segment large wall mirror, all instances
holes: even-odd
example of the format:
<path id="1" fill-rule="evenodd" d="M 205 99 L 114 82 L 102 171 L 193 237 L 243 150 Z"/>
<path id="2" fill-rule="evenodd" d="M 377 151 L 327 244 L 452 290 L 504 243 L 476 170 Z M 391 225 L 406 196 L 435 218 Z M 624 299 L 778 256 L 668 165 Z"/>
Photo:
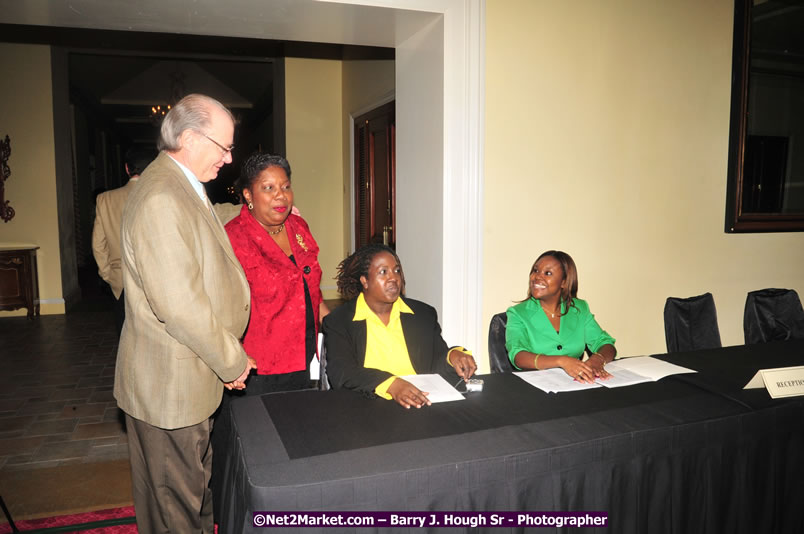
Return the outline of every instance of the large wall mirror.
<path id="1" fill-rule="evenodd" d="M 735 0 L 735 11 L 728 182 L 725 230 L 731 232 L 804 231 L 804 0 Z"/>

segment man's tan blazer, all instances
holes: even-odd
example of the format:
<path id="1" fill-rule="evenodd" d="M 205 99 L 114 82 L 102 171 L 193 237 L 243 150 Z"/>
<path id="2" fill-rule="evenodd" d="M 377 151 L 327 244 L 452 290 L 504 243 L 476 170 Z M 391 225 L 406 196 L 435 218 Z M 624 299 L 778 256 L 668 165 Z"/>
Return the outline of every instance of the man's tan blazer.
<path id="1" fill-rule="evenodd" d="M 235 380 L 246 369 L 247 357 L 239 341 L 249 320 L 250 293 L 246 277 L 232 249 L 222 224 L 199 197 L 175 162 L 163 151 L 144 171 L 124 210 L 121 244 L 126 317 L 118 349 L 114 394 L 120 408 L 129 415 L 159 428 L 172 429 L 194 425 L 206 419 L 217 409 L 222 397 L 223 383 Z"/>
<path id="2" fill-rule="evenodd" d="M 124 186 L 99 194 L 96 200 L 96 213 L 92 236 L 92 248 L 101 278 L 109 284 L 116 299 L 120 298 L 123 287 L 120 246 L 120 234 L 123 210 L 127 199 L 136 184 L 136 178 L 127 182 Z"/>

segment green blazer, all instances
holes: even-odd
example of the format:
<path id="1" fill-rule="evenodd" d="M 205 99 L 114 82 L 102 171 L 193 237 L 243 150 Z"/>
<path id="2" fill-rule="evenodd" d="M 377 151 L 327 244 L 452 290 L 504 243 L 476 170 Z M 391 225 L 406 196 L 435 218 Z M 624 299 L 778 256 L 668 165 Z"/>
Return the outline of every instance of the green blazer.
<path id="1" fill-rule="evenodd" d="M 581 299 L 574 299 L 574 303 L 561 318 L 560 331 L 556 332 L 550 321 L 542 310 L 539 300 L 532 298 L 509 308 L 507 312 L 506 345 L 511 363 L 514 364 L 516 354 L 522 351 L 548 355 L 564 355 L 580 359 L 587 347 L 594 353 L 605 344 L 615 344 L 615 339 L 599 326 L 585 301 Z M 562 303 L 562 314 L 566 309 Z"/>
<path id="2" fill-rule="evenodd" d="M 239 341 L 249 320 L 250 292 L 244 272 L 235 255 L 219 218 L 215 217 L 193 189 L 179 167 L 167 154 L 161 153 L 143 173 L 128 199 L 123 215 L 121 246 L 126 315 L 118 350 L 115 378 L 114 395 L 121 409 L 133 417 L 160 428 L 173 429 L 201 423 L 216 410 L 222 398 L 223 383 L 236 379 L 246 367 L 247 357 Z"/>

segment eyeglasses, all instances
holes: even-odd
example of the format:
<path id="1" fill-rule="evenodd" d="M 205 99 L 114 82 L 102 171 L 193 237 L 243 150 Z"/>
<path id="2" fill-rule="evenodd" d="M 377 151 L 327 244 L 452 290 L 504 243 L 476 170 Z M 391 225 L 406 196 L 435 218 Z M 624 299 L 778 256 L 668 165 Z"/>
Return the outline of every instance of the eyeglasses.
<path id="1" fill-rule="evenodd" d="M 226 155 L 227 153 L 231 153 L 232 151 L 235 147 L 235 145 L 232 145 L 228 148 L 222 145 L 207 135 L 203 133 L 201 133 L 201 135 L 212 142 L 223 151 L 223 155 Z"/>

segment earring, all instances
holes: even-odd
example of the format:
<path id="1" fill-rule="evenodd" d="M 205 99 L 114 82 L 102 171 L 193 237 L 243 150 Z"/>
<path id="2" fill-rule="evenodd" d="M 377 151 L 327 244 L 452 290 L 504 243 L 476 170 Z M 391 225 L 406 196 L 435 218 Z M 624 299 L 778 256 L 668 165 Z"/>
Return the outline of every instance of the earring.
<path id="1" fill-rule="evenodd" d="M 253 204 L 249 201 L 247 205 L 247 206 L 249 210 L 253 210 Z"/>

